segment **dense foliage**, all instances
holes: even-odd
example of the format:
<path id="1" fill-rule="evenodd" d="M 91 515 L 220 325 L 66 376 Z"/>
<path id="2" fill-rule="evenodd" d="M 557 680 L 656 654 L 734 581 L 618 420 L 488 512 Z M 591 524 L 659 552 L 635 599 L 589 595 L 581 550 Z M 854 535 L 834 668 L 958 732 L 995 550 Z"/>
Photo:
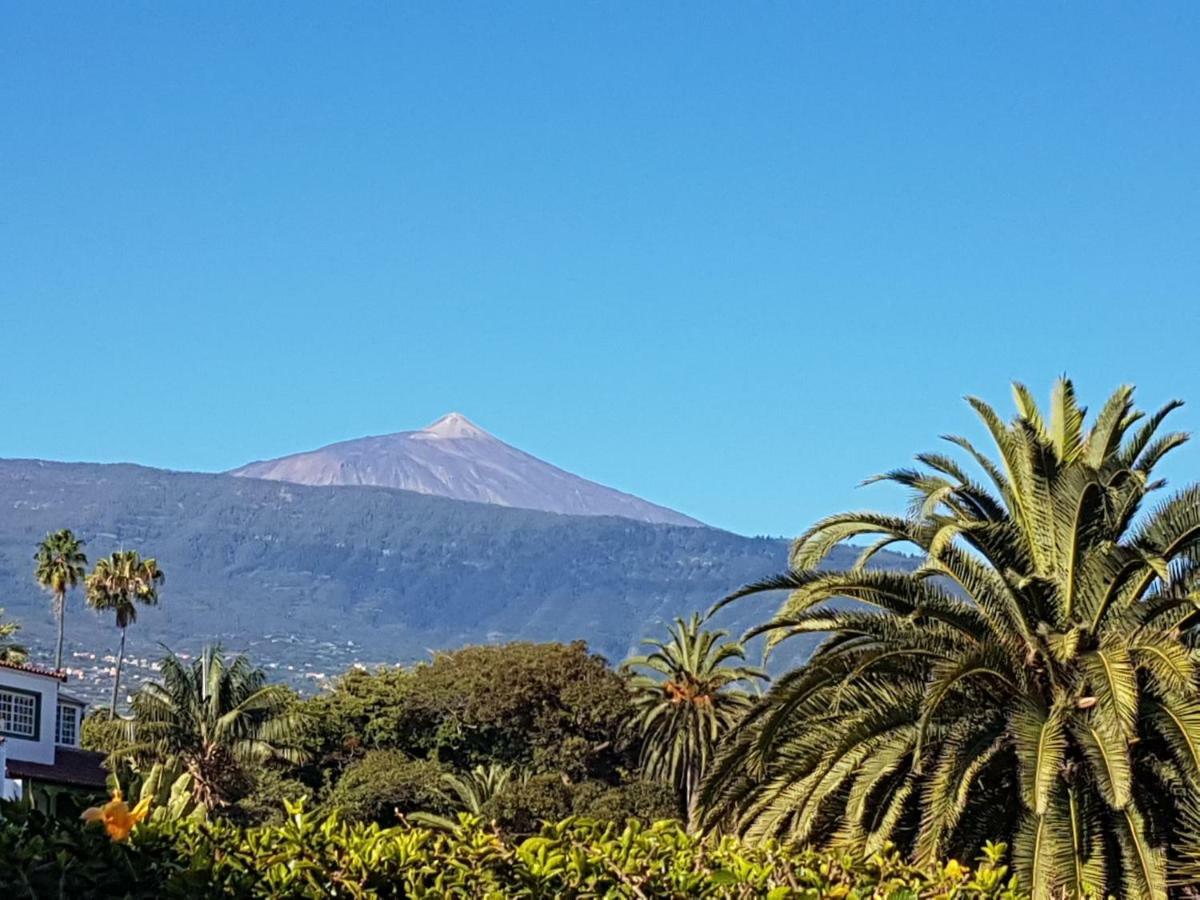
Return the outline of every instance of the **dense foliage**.
<path id="1" fill-rule="evenodd" d="M 454 830 L 353 825 L 292 808 L 286 821 L 277 826 L 244 829 L 226 822 L 141 824 L 127 843 L 111 842 L 99 828 L 49 819 L 21 808 L 5 807 L 0 818 L 0 894 L 9 899 L 123 896 L 137 900 L 153 898 L 369 898 L 384 897 L 539 898 L 559 897 L 686 898 L 916 898 L 935 900 L 1017 900 L 1020 896 L 995 847 L 973 872 L 955 862 L 912 868 L 890 849 L 871 855 L 831 854 L 785 849 L 771 842 L 751 848 L 729 838 L 703 841 L 687 834 L 678 823 L 607 825 L 578 819 L 546 826 L 537 836 L 510 842 L 469 817 Z"/>
<path id="2" fill-rule="evenodd" d="M 929 453 L 918 458 L 924 466 L 883 476 L 915 492 L 910 517 L 853 512 L 822 520 L 796 541 L 789 573 L 744 588 L 739 595 L 784 588 L 792 591 L 775 617 L 761 628 L 775 642 L 813 631 L 828 635 L 810 662 L 779 680 L 729 747 L 706 793 L 707 820 L 760 840 L 773 834 L 818 844 L 876 847 L 893 840 L 922 860 L 967 852 L 985 839 L 1012 841 L 1016 867 L 1037 898 L 1097 889 L 1128 897 L 1165 897 L 1169 876 L 1194 883 L 1200 844 L 1192 813 L 1200 785 L 1200 696 L 1197 685 L 1195 566 L 1200 560 L 1200 488 L 1191 487 L 1144 512 L 1158 462 L 1185 437 L 1156 431 L 1176 403 L 1143 420 L 1127 387 L 1113 394 L 1088 428 L 1069 381 L 1057 384 L 1048 418 L 1019 384 L 1015 391 L 1018 414 L 1008 425 L 983 401 L 972 400 L 1001 457 L 994 462 L 963 438 L 949 438 L 981 468 L 986 487 L 951 458 Z M 922 566 L 914 572 L 818 568 L 832 546 L 865 535 L 876 537 L 861 560 L 885 545 L 908 544 L 921 552 Z M 859 601 L 853 610 L 830 605 L 838 597 Z"/>
<path id="3" fill-rule="evenodd" d="M 521 643 L 493 646 L 475 646 L 436 655 L 432 662 L 409 668 L 383 669 L 375 672 L 353 671 L 340 678 L 333 690 L 304 704 L 316 730 L 311 748 L 319 758 L 335 763 L 369 749 L 394 749 L 414 758 L 430 758 L 462 771 L 480 764 L 499 763 L 539 772 L 562 773 L 572 779 L 616 780 L 622 767 L 633 767 L 634 752 L 617 739 L 631 708 L 627 682 L 601 657 L 590 653 L 582 642 L 567 645 Z"/>
<path id="4" fill-rule="evenodd" d="M 449 803 L 444 793 L 442 777 L 447 773 L 437 762 L 410 758 L 398 750 L 372 750 L 348 766 L 325 797 L 326 806 L 352 821 L 372 821 L 384 824 L 394 824 L 401 815 L 416 812 L 439 813 L 449 811 Z"/>
<path id="5" fill-rule="evenodd" d="M 4 609 L 0 607 L 0 662 L 12 664 L 19 664 L 26 661 L 28 653 L 27 648 L 13 639 L 20 630 L 19 623 L 12 621 L 4 621 Z"/>

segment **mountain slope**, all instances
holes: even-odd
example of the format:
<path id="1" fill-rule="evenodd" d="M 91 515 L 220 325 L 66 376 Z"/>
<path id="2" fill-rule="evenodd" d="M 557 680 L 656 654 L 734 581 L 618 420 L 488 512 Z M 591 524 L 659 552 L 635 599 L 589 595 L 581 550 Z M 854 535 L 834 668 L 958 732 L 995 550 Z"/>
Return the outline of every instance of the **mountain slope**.
<path id="1" fill-rule="evenodd" d="M 468 501 L 572 515 L 619 516 L 645 522 L 697 526 L 702 523 L 677 512 L 571 474 L 504 443 L 457 413 L 451 413 L 424 429 L 339 442 L 316 450 L 252 463 L 229 472 L 235 476 L 275 480 L 307 485 L 364 485 L 394 488 Z"/>
<path id="2" fill-rule="evenodd" d="M 47 596 L 32 581 L 32 558 L 37 542 L 49 530 L 68 526 L 85 539 L 92 560 L 121 547 L 155 555 L 167 576 L 160 607 L 143 611 L 129 633 L 132 656 L 159 656 L 158 642 L 186 650 L 214 637 L 282 670 L 336 672 L 353 661 L 396 662 L 426 657 L 428 649 L 510 639 L 585 640 L 615 661 L 623 658 L 645 635 L 660 632 L 662 621 L 708 607 L 732 587 L 780 568 L 786 562 L 786 541 L 744 537 L 709 528 L 645 524 L 618 517 L 575 517 L 450 500 L 403 491 L 366 487 L 309 487 L 222 475 L 179 473 L 132 466 L 0 460 L 0 604 L 26 627 L 20 637 L 48 651 L 55 630 Z M 118 635 L 110 620 L 85 609 L 78 591 L 70 596 L 67 622 L 68 650 L 115 650 Z M 755 621 L 770 605 L 748 603 L 723 621 L 736 630 Z"/>

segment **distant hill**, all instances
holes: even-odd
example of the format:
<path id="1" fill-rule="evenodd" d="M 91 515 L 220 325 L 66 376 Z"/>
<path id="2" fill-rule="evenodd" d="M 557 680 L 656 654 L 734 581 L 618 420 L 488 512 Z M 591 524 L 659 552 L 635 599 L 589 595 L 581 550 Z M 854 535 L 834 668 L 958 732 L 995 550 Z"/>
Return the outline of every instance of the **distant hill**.
<path id="1" fill-rule="evenodd" d="M 231 471 L 231 475 L 284 481 L 304 485 L 364 485 L 395 488 L 454 499 L 573 515 L 620 516 L 646 522 L 699 526 L 700 522 L 680 513 L 571 474 L 500 441 L 459 414 L 451 413 L 424 429 L 346 441 L 273 460 L 255 462 Z"/>
<path id="2" fill-rule="evenodd" d="M 225 475 L 180 473 L 133 466 L 0 460 L 0 605 L 26 626 L 22 636 L 48 651 L 54 626 L 46 596 L 32 582 L 32 558 L 37 541 L 49 530 L 69 526 L 87 540 L 91 560 L 123 546 L 156 556 L 167 575 L 160 608 L 144 611 L 129 634 L 133 654 L 160 655 L 156 642 L 190 649 L 215 636 L 298 682 L 307 671 L 337 672 L 351 662 L 405 662 L 427 656 L 427 650 L 483 641 L 584 639 L 615 662 L 625 657 L 643 636 L 661 633 L 663 621 L 706 608 L 732 588 L 784 567 L 788 543 L 782 539 L 750 538 L 710 528 L 649 524 L 623 518 L 570 516 L 457 501 L 405 491 L 368 487 L 309 487 Z M 87 611 L 76 593 L 68 612 L 69 649 L 115 648 L 117 634 L 110 621 Z M 719 620 L 737 633 L 774 610 L 774 598 L 760 598 L 736 605 Z M 883 556 L 893 564 L 907 565 L 905 557 Z"/>

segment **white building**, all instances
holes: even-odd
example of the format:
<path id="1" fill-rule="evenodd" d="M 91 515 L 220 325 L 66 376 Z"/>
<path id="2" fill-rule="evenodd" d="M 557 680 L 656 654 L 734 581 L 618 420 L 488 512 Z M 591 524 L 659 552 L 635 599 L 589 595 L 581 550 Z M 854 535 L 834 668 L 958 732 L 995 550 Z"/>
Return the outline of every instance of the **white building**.
<path id="1" fill-rule="evenodd" d="M 7 799 L 23 799 L 49 812 L 54 812 L 62 793 L 93 795 L 104 790 L 106 773 L 102 765 L 103 754 L 82 750 L 79 746 L 85 703 L 61 690 L 67 679 L 64 673 L 35 666 L 0 663 L 0 795 Z"/>

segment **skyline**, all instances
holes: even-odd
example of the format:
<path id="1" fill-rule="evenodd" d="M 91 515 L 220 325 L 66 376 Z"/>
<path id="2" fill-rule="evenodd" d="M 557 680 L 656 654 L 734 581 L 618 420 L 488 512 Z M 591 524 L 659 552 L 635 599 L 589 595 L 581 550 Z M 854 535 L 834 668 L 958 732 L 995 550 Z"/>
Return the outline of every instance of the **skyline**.
<path id="1" fill-rule="evenodd" d="M 337 12 L 300 4 L 241 9 L 9 7 L 0 34 L 0 102 L 19 127 L 0 139 L 0 456 L 133 463 L 214 472 L 363 435 L 417 429 L 456 409 L 509 444 L 574 473 L 739 533 L 794 536 L 818 517 L 850 507 L 902 508 L 901 498 L 856 484 L 938 445 L 942 432 L 980 433 L 961 396 L 975 393 L 1009 414 L 1008 382 L 1021 379 L 1042 399 L 1064 371 L 1093 409 L 1122 381 L 1137 384 L 1143 409 L 1184 398 L 1173 426 L 1196 431 L 1200 376 L 1190 361 L 1200 279 L 1200 130 L 1190 93 L 1199 76 L 1200 11 L 1181 3 L 1136 10 L 1099 3 L 1085 17 L 1066 7 L 835 9 L 676 7 L 380 7 Z M 1165 467 L 1175 487 L 1200 469 L 1194 445 Z"/>

